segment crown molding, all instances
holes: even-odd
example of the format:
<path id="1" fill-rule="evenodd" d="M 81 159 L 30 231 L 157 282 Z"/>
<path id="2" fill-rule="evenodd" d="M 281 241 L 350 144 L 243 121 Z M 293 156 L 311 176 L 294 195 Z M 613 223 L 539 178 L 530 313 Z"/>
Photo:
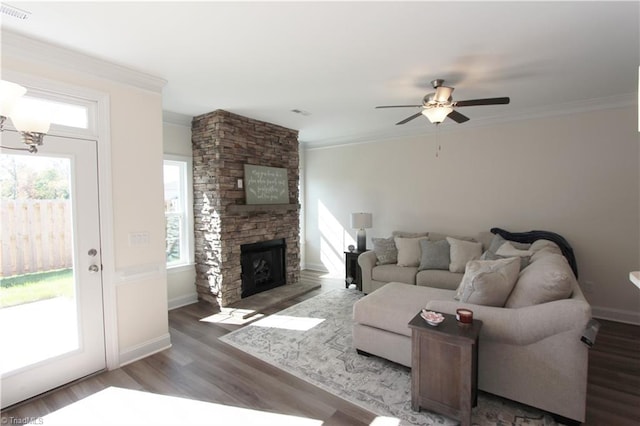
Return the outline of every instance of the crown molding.
<path id="1" fill-rule="evenodd" d="M 515 122 L 520 122 L 566 115 L 578 114 L 593 111 L 598 111 L 617 108 L 623 108 L 637 105 L 639 96 L 635 93 L 629 93 L 620 95 L 563 103 L 541 107 L 531 108 L 514 113 L 508 113 L 503 115 L 474 119 L 461 125 L 453 123 L 446 123 L 438 127 L 431 125 L 420 127 L 406 127 L 402 129 L 391 127 L 387 131 L 379 132 L 369 132 L 333 138 L 314 140 L 301 140 L 302 147 L 307 150 L 324 149 L 348 145 L 383 142 L 433 134 L 437 129 L 442 133 L 446 133 L 464 130 L 472 128 L 480 128 Z"/>
<path id="2" fill-rule="evenodd" d="M 74 70 L 82 72 L 157 93 L 161 93 L 167 82 L 165 79 L 158 77 L 72 50 L 15 32 L 3 29 L 1 35 L 2 55 L 14 57 Z"/>

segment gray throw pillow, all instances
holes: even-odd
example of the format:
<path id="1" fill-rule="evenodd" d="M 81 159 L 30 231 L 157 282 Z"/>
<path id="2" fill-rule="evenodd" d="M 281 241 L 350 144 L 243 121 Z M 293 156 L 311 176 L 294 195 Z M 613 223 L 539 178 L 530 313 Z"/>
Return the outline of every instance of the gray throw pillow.
<path id="1" fill-rule="evenodd" d="M 450 245 L 446 239 L 437 241 L 423 240 L 420 241 L 421 251 L 421 259 L 419 267 L 419 270 L 433 269 L 444 270 L 449 270 L 450 258 Z"/>
<path id="2" fill-rule="evenodd" d="M 372 238 L 373 246 L 373 251 L 375 252 L 377 259 L 377 265 L 389 264 L 393 264 L 397 263 L 397 257 L 398 253 L 393 236 L 388 238 Z"/>

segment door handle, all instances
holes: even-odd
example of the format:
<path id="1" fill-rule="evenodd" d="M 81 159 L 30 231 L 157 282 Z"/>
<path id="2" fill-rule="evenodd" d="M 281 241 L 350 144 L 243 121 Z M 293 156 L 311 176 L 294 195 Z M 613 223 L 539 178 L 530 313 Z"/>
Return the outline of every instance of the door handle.
<path id="1" fill-rule="evenodd" d="M 89 269 L 90 272 L 95 273 L 99 271 L 101 269 L 98 266 L 98 265 L 93 264 L 95 265 L 90 265 L 88 269 Z"/>

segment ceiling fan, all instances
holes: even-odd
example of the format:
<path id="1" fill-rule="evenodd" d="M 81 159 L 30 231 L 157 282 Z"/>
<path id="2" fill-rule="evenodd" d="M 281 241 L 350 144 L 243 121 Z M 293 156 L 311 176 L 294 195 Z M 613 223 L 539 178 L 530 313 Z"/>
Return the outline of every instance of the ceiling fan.
<path id="1" fill-rule="evenodd" d="M 403 108 L 414 107 L 421 108 L 421 111 L 395 124 L 402 125 L 424 114 L 432 123 L 439 124 L 447 117 L 458 123 L 467 122 L 469 118 L 453 109 L 457 107 L 504 104 L 509 104 L 511 98 L 507 97 L 488 98 L 458 101 L 453 101 L 451 95 L 454 89 L 453 87 L 444 86 L 444 80 L 440 79 L 430 81 L 436 92 L 427 94 L 423 99 L 422 105 L 400 105 L 378 106 L 374 108 Z"/>

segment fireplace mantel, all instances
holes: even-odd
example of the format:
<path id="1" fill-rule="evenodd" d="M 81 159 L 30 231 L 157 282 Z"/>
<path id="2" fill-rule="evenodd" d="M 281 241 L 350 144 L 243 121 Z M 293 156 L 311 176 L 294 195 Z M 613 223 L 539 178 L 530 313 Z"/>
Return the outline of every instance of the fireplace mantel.
<path id="1" fill-rule="evenodd" d="M 274 212 L 283 212 L 294 211 L 298 209 L 299 205 L 297 204 L 257 204 L 253 205 L 241 204 L 233 204 L 226 207 L 229 214 L 244 214 L 251 213 Z"/>

